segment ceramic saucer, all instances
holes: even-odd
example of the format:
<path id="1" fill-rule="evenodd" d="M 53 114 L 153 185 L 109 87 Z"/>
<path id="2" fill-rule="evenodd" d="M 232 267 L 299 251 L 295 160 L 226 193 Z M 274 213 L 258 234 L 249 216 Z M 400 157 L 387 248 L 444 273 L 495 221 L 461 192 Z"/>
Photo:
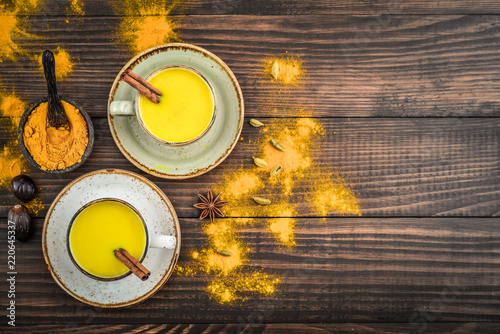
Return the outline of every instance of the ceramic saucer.
<path id="1" fill-rule="evenodd" d="M 94 306 L 106 308 L 115 308 L 129 306 L 145 300 L 151 296 L 161 288 L 172 274 L 179 255 L 181 238 L 179 221 L 172 205 L 164 193 L 150 181 L 143 177 L 131 172 L 120 170 L 108 169 L 91 172 L 74 180 L 63 189 L 56 198 L 49 209 L 46 217 L 42 234 L 42 245 L 45 260 L 54 279 L 65 292 L 80 301 Z M 175 236 L 177 240 L 176 249 L 167 249 L 149 248 L 143 263 L 151 272 L 150 278 L 146 281 L 142 281 L 133 275 L 114 281 L 99 281 L 87 276 L 75 267 L 71 260 L 66 247 L 66 238 L 67 228 L 74 214 L 84 205 L 96 199 L 109 197 L 119 199 L 129 203 L 141 213 L 147 226 L 149 233 Z"/>
<path id="2" fill-rule="evenodd" d="M 194 45 L 179 43 L 173 43 L 155 47 L 138 55 L 128 62 L 117 75 L 110 92 L 108 103 L 108 119 L 111 132 L 118 147 L 128 160 L 143 171 L 162 178 L 171 179 L 183 179 L 198 176 L 216 167 L 227 157 L 237 143 L 242 129 L 244 117 L 244 107 L 243 98 L 240 87 L 234 75 L 227 65 L 219 58 L 210 52 Z M 214 123 L 208 132 L 201 138 L 193 143 L 181 146 L 171 146 L 159 143 L 146 134 L 135 116 L 112 116 L 109 111 L 110 105 L 113 101 L 135 101 L 137 91 L 126 83 L 120 80 L 121 73 L 129 69 L 140 76 L 145 78 L 156 70 L 168 65 L 184 65 L 195 69 L 201 73 L 212 85 L 217 103 L 217 115 Z"/>

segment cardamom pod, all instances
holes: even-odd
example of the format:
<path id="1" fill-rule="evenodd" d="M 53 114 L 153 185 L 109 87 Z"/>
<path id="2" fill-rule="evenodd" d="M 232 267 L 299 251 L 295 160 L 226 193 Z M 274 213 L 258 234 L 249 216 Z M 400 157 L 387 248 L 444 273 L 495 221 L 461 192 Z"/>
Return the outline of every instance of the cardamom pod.
<path id="1" fill-rule="evenodd" d="M 271 204 L 271 201 L 268 199 L 267 199 L 260 197 L 252 197 L 255 202 L 261 205 L 267 205 Z"/>
<path id="2" fill-rule="evenodd" d="M 224 256 L 228 256 L 228 257 L 232 255 L 232 252 L 228 250 L 217 250 L 217 253 Z"/>
<path id="3" fill-rule="evenodd" d="M 271 171 L 270 172 L 270 177 L 272 178 L 277 175 L 278 175 L 282 168 L 281 165 L 276 165 L 278 166 L 273 167 Z"/>
<path id="4" fill-rule="evenodd" d="M 271 73 L 275 80 L 279 79 L 278 78 L 279 72 L 280 68 L 279 70 L 279 65 L 277 61 L 274 61 L 273 65 L 272 63 Z"/>
<path id="5" fill-rule="evenodd" d="M 254 163 L 259 167 L 267 167 L 268 165 L 266 161 L 262 159 L 254 157 L 253 156 Z"/>
<path id="6" fill-rule="evenodd" d="M 265 125 L 261 122 L 255 119 L 251 119 L 250 122 L 250 124 L 254 127 L 258 128 L 259 127 L 263 126 Z"/>
<path id="7" fill-rule="evenodd" d="M 277 149 L 283 152 L 285 152 L 285 151 L 279 142 L 278 142 L 273 138 L 271 138 L 270 141 L 273 146 Z"/>

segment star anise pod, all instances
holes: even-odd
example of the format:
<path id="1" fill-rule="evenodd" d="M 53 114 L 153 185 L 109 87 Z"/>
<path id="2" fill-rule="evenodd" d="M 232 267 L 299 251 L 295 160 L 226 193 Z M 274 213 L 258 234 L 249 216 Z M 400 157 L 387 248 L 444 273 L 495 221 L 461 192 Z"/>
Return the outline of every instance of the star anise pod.
<path id="1" fill-rule="evenodd" d="M 220 192 L 214 199 L 212 192 L 209 190 L 206 198 L 199 193 L 198 196 L 202 202 L 194 205 L 194 207 L 198 208 L 203 210 L 199 218 L 201 221 L 208 216 L 213 224 L 216 215 L 221 216 L 219 217 L 224 217 L 224 215 L 220 208 L 228 203 L 227 201 L 220 201 L 219 198 L 221 194 Z"/>

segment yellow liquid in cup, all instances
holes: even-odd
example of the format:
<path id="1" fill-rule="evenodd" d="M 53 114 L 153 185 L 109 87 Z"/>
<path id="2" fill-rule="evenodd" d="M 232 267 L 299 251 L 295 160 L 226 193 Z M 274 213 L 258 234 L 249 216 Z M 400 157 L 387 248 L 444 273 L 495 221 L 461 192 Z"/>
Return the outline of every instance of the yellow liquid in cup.
<path id="1" fill-rule="evenodd" d="M 144 226 L 138 215 L 130 207 L 115 201 L 102 201 L 90 205 L 82 211 L 75 219 L 71 228 L 69 239 L 70 248 L 76 262 L 86 271 L 95 276 L 106 278 L 120 276 L 130 270 L 114 256 L 114 251 L 123 248 L 138 260 L 142 257 L 145 250 L 146 240 L 146 234 Z"/>
<path id="2" fill-rule="evenodd" d="M 159 72 L 147 81 L 160 90 L 162 94 L 160 103 L 155 104 L 141 94 L 139 104 L 140 114 L 145 126 L 148 128 L 151 133 L 163 140 L 174 143 L 180 143 L 192 140 L 204 132 L 210 124 L 214 111 L 214 99 L 211 91 L 205 80 L 195 73 L 189 70 L 181 68 L 170 68 Z"/>

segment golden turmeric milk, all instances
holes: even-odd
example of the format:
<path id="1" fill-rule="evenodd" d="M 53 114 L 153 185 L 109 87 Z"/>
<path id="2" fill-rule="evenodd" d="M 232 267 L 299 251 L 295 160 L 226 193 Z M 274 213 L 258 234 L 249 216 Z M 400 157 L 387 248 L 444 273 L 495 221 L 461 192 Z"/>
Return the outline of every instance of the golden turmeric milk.
<path id="1" fill-rule="evenodd" d="M 154 103 L 142 95 L 140 97 L 140 115 L 146 127 L 156 136 L 168 142 L 177 143 L 187 142 L 192 140 L 199 136 L 210 126 L 214 112 L 214 98 L 211 90 L 209 86 L 201 76 L 190 70 L 182 68 L 169 68 L 161 71 L 151 77 L 148 81 L 162 92 L 161 102 L 157 104 Z"/>
<path id="2" fill-rule="evenodd" d="M 141 218 L 129 207 L 122 203 L 110 200 L 105 200 L 90 205 L 77 215 L 73 223 L 69 236 L 70 248 L 74 258 L 81 268 L 95 276 L 106 278 L 120 276 L 130 270 L 114 255 L 113 251 L 121 248 L 126 249 L 135 259 L 140 259 L 145 251 L 146 243 L 146 233 Z"/>

